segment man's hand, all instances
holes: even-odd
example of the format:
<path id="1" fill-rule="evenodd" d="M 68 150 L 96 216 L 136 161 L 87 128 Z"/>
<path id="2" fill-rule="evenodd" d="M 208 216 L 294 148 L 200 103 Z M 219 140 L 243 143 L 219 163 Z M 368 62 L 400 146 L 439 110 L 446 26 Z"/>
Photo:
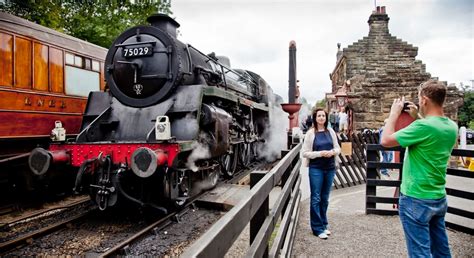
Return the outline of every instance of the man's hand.
<path id="1" fill-rule="evenodd" d="M 390 117 L 396 118 L 394 119 L 396 120 L 398 118 L 401 113 L 402 112 L 405 100 L 405 97 L 394 99 L 393 103 L 391 107 L 390 113 Z"/>
<path id="2" fill-rule="evenodd" d="M 408 104 L 409 110 L 407 112 L 412 118 L 417 119 L 419 118 L 418 113 L 418 108 L 413 102 L 407 101 L 406 101 Z"/>

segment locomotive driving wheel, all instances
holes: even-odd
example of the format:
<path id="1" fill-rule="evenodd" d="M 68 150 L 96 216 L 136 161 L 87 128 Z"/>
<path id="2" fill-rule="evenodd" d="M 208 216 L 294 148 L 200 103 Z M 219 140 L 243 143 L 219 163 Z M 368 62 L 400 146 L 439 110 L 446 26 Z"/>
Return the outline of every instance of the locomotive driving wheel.
<path id="1" fill-rule="evenodd" d="M 249 143 L 240 143 L 239 146 L 239 155 L 240 163 L 243 167 L 247 167 L 250 163 L 252 161 L 251 148 L 251 144 Z"/>
<path id="2" fill-rule="evenodd" d="M 231 148 L 231 152 L 223 155 L 221 159 L 221 165 L 223 174 L 228 177 L 232 177 L 236 171 L 237 167 L 238 159 L 238 154 L 239 150 L 238 145 L 233 145 Z"/>
<path id="3" fill-rule="evenodd" d="M 207 171 L 206 174 L 206 182 L 208 186 L 208 189 L 211 189 L 217 186 L 219 178 L 219 173 L 218 166 L 215 166 Z"/>

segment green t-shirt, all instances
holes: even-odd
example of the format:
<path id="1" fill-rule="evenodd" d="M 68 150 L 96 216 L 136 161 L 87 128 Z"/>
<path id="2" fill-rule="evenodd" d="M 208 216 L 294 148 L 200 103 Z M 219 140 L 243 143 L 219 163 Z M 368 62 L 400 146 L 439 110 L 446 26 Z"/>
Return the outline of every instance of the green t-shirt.
<path id="1" fill-rule="evenodd" d="M 407 196 L 422 199 L 436 199 L 443 198 L 446 194 L 445 186 L 446 182 L 446 173 L 448 161 L 457 138 L 457 125 L 451 120 L 445 117 L 431 116 L 426 118 L 417 120 L 405 128 L 395 133 L 395 138 L 402 147 L 408 147 L 403 166 L 403 174 L 401 186 L 401 193 Z"/>

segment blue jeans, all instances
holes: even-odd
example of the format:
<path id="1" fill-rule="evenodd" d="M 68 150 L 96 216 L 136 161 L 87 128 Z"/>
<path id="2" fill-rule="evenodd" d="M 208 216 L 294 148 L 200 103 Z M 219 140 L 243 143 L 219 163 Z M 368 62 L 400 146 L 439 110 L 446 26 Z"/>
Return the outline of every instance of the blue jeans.
<path id="1" fill-rule="evenodd" d="M 382 162 L 391 162 L 393 156 L 393 152 L 391 151 L 381 151 L 382 153 Z M 380 171 L 382 174 L 387 175 L 388 173 L 388 169 L 386 168 L 381 168 Z"/>
<path id="2" fill-rule="evenodd" d="M 323 170 L 309 167 L 309 177 L 311 196 L 310 216 L 311 224 L 311 228 L 314 235 L 318 235 L 324 232 L 328 225 L 327 214 L 327 210 L 329 202 L 329 196 L 335 174 L 335 169 L 327 170 Z"/>
<path id="3" fill-rule="evenodd" d="M 434 200 L 424 199 L 418 199 L 400 194 L 399 203 L 399 215 L 404 230 L 407 248 L 409 257 L 451 257 L 445 225 L 445 215 L 447 211 L 447 202 L 446 197 Z"/>

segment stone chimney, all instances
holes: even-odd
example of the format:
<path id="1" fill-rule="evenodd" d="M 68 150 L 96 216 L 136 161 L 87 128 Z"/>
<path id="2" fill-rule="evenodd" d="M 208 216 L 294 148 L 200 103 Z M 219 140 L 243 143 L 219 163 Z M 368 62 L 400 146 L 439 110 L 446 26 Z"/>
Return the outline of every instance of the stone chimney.
<path id="1" fill-rule="evenodd" d="M 343 53 L 340 47 L 341 47 L 341 43 L 337 43 L 337 59 L 336 64 L 342 57 Z"/>
<path id="2" fill-rule="evenodd" d="M 369 30 L 369 36 L 372 35 L 382 35 L 389 34 L 388 24 L 389 18 L 385 10 L 385 6 L 377 6 L 375 11 L 373 11 L 368 21 L 370 29 Z"/>

